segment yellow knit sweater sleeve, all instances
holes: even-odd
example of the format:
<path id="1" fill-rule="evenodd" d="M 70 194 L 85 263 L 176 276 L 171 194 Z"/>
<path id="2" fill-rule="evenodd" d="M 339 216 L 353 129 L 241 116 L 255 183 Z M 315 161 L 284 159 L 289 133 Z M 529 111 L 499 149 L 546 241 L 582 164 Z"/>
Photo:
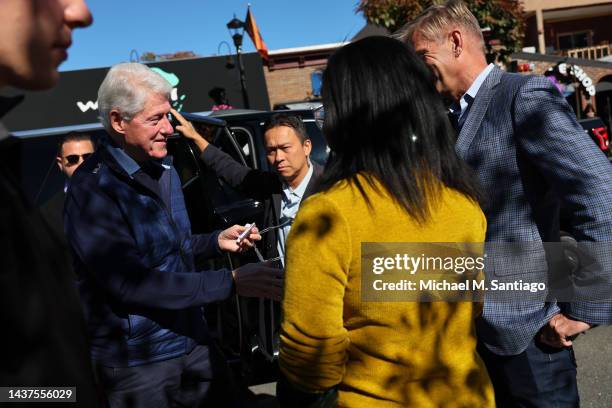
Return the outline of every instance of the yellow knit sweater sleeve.
<path id="1" fill-rule="evenodd" d="M 308 392 L 319 392 L 338 384 L 343 378 L 349 340 L 343 324 L 343 301 L 351 255 L 351 245 L 347 222 L 336 204 L 320 193 L 303 202 L 287 240 L 285 287 L 282 307 L 283 311 L 280 339 L 280 368 L 289 381 L 298 388 Z"/>

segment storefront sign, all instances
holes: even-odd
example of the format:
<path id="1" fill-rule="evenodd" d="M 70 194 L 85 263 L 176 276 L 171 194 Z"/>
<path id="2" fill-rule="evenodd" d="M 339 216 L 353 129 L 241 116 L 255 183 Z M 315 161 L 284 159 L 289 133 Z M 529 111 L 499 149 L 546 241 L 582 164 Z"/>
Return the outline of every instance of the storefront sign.
<path id="1" fill-rule="evenodd" d="M 3 118 L 4 124 L 13 131 L 26 130 L 94 123 L 98 122 L 98 114 L 97 91 L 109 68 L 90 69 L 61 72 L 59 83 L 55 88 L 45 92 L 26 92 L 25 100 Z M 226 68 L 227 58 L 222 56 L 156 62 L 147 64 L 172 84 L 171 103 L 175 109 L 190 112 L 211 111 L 214 101 L 207 95 L 212 88 L 219 87 L 226 89 L 227 97 L 233 107 L 243 108 L 243 99 L 237 69 Z M 248 94 L 252 109 L 269 110 L 269 100 L 262 61 L 258 53 L 242 54 L 248 85 Z M 9 96 L 8 91 L 2 90 Z"/>
<path id="2" fill-rule="evenodd" d="M 558 64 L 558 69 L 559 73 L 566 76 L 571 75 L 583 86 L 586 91 L 591 97 L 596 95 L 596 91 L 595 86 L 592 80 L 582 68 L 577 65 L 569 65 L 565 63 Z"/>

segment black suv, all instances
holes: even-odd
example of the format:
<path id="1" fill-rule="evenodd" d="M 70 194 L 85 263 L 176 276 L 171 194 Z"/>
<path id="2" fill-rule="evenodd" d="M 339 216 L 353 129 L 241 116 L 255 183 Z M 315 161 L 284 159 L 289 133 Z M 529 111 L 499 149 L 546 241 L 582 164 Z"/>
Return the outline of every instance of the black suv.
<path id="1" fill-rule="evenodd" d="M 229 362 L 235 364 L 243 381 L 249 385 L 272 381 L 277 378 L 278 332 L 280 317 L 279 304 L 270 300 L 237 298 L 207 308 L 209 324 L 223 347 Z M 195 153 L 196 149 L 179 135 L 170 139 L 169 150 L 173 156 L 175 165 L 183 183 L 183 190 L 194 234 L 234 225 L 255 222 L 261 229 L 269 226 L 262 221 L 274 217 L 265 217 L 263 204 L 235 190 L 220 180 L 204 166 Z M 199 133 L 239 162 L 254 169 L 271 170 L 267 162 L 263 134 L 264 123 L 276 112 L 231 111 L 217 111 L 212 117 L 196 114 L 183 114 L 192 123 Z M 328 154 L 327 144 L 316 124 L 311 110 L 287 112 L 301 117 L 312 142 L 311 160 L 324 164 Z M 223 259 L 205 260 L 197 266 L 226 267 L 233 269 L 244 263 L 258 261 L 253 251 L 242 255 L 228 254 Z"/>
<path id="2" fill-rule="evenodd" d="M 268 300 L 236 297 L 206 308 L 206 312 L 211 331 L 219 341 L 231 366 L 244 384 L 252 385 L 276 380 L 280 310 L 279 304 Z M 168 138 L 168 149 L 181 180 L 187 208 L 194 233 L 203 233 L 237 224 L 256 223 L 260 229 L 264 227 L 264 204 L 246 196 L 230 187 L 205 168 L 199 158 L 195 146 L 184 137 L 176 134 Z M 212 143 L 241 163 L 254 169 L 271 170 L 267 162 L 263 138 L 263 125 L 274 114 L 279 112 L 231 110 L 213 113 L 184 113 L 185 117 L 192 122 L 197 130 Z M 64 180 L 55 163 L 57 143 L 60 137 L 70 132 L 88 132 L 95 140 L 106 133 L 99 123 L 29 131 L 14 132 L 21 145 L 21 156 L 15 159 L 19 167 L 18 173 L 27 195 L 37 205 L 42 205 L 64 186 Z M 328 151 L 325 139 L 315 123 L 312 110 L 293 110 L 285 113 L 301 116 L 312 142 L 311 160 L 324 164 Z M 245 263 L 258 261 L 253 250 L 241 255 L 227 254 L 216 259 L 196 259 L 197 266 L 202 269 L 224 267 L 233 269 Z"/>

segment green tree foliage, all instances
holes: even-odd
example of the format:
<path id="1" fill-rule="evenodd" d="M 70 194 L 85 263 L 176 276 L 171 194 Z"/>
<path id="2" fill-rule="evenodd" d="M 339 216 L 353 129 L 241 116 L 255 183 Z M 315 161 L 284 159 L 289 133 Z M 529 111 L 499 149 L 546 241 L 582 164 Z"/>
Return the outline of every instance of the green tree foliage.
<path id="1" fill-rule="evenodd" d="M 485 33 L 491 60 L 496 58 L 506 62 L 510 54 L 519 50 L 523 43 L 524 29 L 523 9 L 521 0 L 464 0 L 479 22 L 481 27 L 491 29 Z M 368 22 L 385 27 L 393 33 L 400 28 L 407 22 L 413 19 L 432 4 L 440 4 L 440 0 L 360 0 L 357 6 L 357 12 L 362 12 Z"/>

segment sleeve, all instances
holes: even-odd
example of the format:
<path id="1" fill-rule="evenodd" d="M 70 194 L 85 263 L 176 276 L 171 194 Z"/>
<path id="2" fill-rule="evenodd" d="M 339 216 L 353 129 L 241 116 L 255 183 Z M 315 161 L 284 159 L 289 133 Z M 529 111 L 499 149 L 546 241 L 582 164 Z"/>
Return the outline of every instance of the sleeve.
<path id="1" fill-rule="evenodd" d="M 612 213 L 609 208 L 612 197 L 612 184 L 609 179 L 612 174 L 612 165 L 585 133 L 577 122 L 573 111 L 553 84 L 541 77 L 532 77 L 520 88 L 514 108 L 516 132 L 519 136 L 517 142 L 565 205 L 571 215 L 572 235 L 579 241 L 592 241 L 609 242 L 612 235 Z M 568 315 L 579 320 L 594 324 L 612 324 L 612 303 L 574 302 L 564 306 Z M 601 277 L 610 283 L 612 268 L 607 259 L 601 259 Z"/>
<path id="2" fill-rule="evenodd" d="M 192 243 L 192 248 L 195 255 L 199 255 L 205 257 L 213 257 L 224 254 L 219 247 L 218 241 L 218 237 L 221 232 L 219 229 L 219 231 L 215 231 L 209 234 L 198 234 L 192 235 L 191 239 Z"/>
<path id="3" fill-rule="evenodd" d="M 344 295 L 348 277 L 351 253 L 351 245 L 347 222 L 339 210 L 332 202 L 319 194 L 305 201 L 302 205 L 289 235 L 287 244 L 284 298 L 282 304 L 283 315 L 281 324 L 280 345 L 280 368 L 287 381 L 303 392 L 317 393 L 324 392 L 340 382 L 344 375 L 349 339 L 343 320 Z"/>
<path id="4" fill-rule="evenodd" d="M 67 197 L 64 212 L 66 234 L 75 257 L 86 267 L 87 271 L 95 280 L 115 300 L 129 307 L 148 307 L 175 310 L 198 306 L 225 299 L 230 295 L 233 289 L 233 279 L 230 271 L 226 270 L 203 271 L 196 273 L 167 273 L 154 268 L 148 268 L 142 261 L 140 253 L 117 205 L 109 198 L 104 195 L 90 191 L 83 195 L 76 186 L 72 186 Z"/>
<path id="5" fill-rule="evenodd" d="M 252 169 L 239 163 L 230 156 L 215 146 L 211 144 L 202 152 L 200 157 L 205 166 L 211 170 L 221 179 L 232 187 L 243 192 L 249 196 L 256 199 L 262 200 L 267 198 L 273 194 L 282 192 L 282 184 L 279 176 L 274 173 Z"/>

